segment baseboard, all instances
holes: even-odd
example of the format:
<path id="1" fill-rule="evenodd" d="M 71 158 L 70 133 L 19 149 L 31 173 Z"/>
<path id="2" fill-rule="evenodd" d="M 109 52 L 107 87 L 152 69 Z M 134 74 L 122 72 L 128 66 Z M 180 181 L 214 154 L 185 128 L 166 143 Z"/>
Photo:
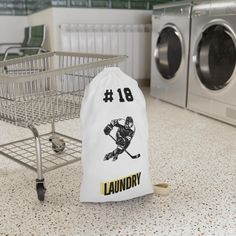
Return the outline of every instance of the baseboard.
<path id="1" fill-rule="evenodd" d="M 150 79 L 140 79 L 136 80 L 139 86 L 142 87 L 150 87 Z"/>

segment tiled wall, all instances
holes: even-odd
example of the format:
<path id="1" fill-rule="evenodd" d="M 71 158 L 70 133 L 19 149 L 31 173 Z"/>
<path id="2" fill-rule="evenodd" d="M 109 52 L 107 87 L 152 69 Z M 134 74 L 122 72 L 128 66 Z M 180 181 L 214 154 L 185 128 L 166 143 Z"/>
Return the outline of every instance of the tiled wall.
<path id="1" fill-rule="evenodd" d="M 51 7 L 51 6 L 56 7 L 70 7 L 77 8 L 75 7 L 97 8 L 102 8 L 125 9 L 144 9 L 148 10 L 152 9 L 153 5 L 160 3 L 175 2 L 180 0 L 0 0 L 0 15 L 26 15 Z"/>
<path id="2" fill-rule="evenodd" d="M 90 7 L 101 8 L 130 9 L 152 9 L 153 4 L 155 4 L 163 2 L 168 2 L 175 1 L 177 0 L 68 0 L 52 0 L 52 5 L 55 6 L 60 6 L 79 7 Z"/>
<path id="3" fill-rule="evenodd" d="M 0 15 L 26 15 L 26 0 L 0 0 Z"/>

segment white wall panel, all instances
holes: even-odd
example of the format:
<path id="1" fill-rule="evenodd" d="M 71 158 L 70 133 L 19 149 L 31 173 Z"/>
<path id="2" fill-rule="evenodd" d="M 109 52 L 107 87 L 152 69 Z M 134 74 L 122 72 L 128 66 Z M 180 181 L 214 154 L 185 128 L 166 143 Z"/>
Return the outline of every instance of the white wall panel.
<path id="1" fill-rule="evenodd" d="M 114 54 L 124 54 L 128 56 L 128 58 L 125 63 L 121 65 L 121 69 L 131 76 L 136 79 L 144 79 L 149 78 L 150 70 L 150 50 L 151 32 L 150 25 L 123 24 L 63 24 L 59 26 L 60 30 L 60 43 L 61 41 L 60 49 L 66 51 L 76 51 L 93 53 Z"/>
<path id="2" fill-rule="evenodd" d="M 28 16 L 0 16 L 0 33 L 1 31 L 0 38 L 0 43 L 9 43 L 16 42 L 16 43 L 20 42 L 21 43 L 23 41 L 24 37 L 24 28 L 28 26 L 27 17 Z M 4 52 L 8 46 L 5 47 L 1 46 L 0 48 L 0 52 Z"/>

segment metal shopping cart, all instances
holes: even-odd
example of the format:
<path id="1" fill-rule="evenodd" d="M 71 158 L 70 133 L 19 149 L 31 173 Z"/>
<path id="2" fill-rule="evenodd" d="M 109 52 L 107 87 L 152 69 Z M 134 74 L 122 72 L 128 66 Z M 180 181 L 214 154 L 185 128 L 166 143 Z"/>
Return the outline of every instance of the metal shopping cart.
<path id="1" fill-rule="evenodd" d="M 86 85 L 105 67 L 114 66 L 126 59 L 126 56 L 119 56 L 64 52 L 50 52 L 43 54 L 10 60 L 4 62 L 0 62 L 0 119 L 2 120 L 21 127 L 28 128 L 33 132 L 34 137 L 5 144 L 0 146 L 0 154 L 1 154 L 34 171 L 37 172 L 36 187 L 37 195 L 39 200 L 43 202 L 45 194 L 44 179 L 43 174 L 52 170 L 80 160 L 81 146 L 81 141 L 56 132 L 55 129 L 55 122 L 77 118 L 79 117 L 81 104 L 82 99 Z M 40 135 L 36 127 L 37 125 L 51 123 L 51 132 L 46 134 Z"/>

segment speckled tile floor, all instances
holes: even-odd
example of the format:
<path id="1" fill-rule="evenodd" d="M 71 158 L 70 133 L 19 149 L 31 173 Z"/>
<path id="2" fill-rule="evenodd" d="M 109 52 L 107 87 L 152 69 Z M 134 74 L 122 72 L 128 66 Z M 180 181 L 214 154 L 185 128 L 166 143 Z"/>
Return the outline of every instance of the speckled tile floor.
<path id="1" fill-rule="evenodd" d="M 91 235 L 143 235 L 147 236 L 156 235 L 236 235 L 236 128 L 228 125 L 151 98 L 147 95 L 147 99 L 150 135 L 150 152 L 151 174 L 154 182 L 166 181 L 172 185 L 172 193 L 167 197 L 159 197 L 152 195 L 124 202 L 100 204 L 80 204 L 79 199 L 79 192 L 81 180 L 81 162 L 49 172 L 45 175 L 47 191 L 44 203 L 40 203 L 36 198 L 35 185 L 34 181 L 36 174 L 0 155 L 0 235 L 28 235 L 41 236 L 48 235 L 52 236 Z M 0 122 L 0 144 L 30 136 L 30 131 Z M 57 124 L 58 130 L 79 139 L 79 120 L 72 120 Z M 49 131 L 49 126 L 42 126 L 39 131 L 44 132 Z"/>

